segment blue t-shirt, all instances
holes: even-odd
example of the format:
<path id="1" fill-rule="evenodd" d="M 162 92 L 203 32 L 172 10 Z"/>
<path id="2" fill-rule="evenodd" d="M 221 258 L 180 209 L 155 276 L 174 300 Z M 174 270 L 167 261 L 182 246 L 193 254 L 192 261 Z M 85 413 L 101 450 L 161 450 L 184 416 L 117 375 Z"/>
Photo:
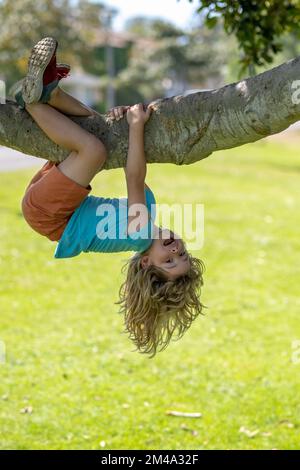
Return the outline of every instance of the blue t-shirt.
<path id="1" fill-rule="evenodd" d="M 150 216 L 147 223 L 140 230 L 127 234 L 128 216 L 128 198 L 109 198 L 97 197 L 90 195 L 86 197 L 72 215 L 56 247 L 54 255 L 55 258 L 64 258 L 77 256 L 82 252 L 110 252 L 133 251 L 142 252 L 149 248 L 153 240 L 155 231 L 154 224 L 156 213 L 156 201 L 153 193 L 149 188 L 145 188 L 145 193 L 146 205 Z"/>

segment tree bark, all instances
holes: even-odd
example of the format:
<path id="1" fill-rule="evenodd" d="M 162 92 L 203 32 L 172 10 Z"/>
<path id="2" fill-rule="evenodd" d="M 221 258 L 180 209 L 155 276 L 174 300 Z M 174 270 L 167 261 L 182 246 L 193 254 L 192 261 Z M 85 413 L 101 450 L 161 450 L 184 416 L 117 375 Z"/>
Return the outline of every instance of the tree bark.
<path id="1" fill-rule="evenodd" d="M 186 96 L 181 95 L 153 101 L 154 110 L 150 119 L 145 126 L 145 152 L 148 163 L 160 162 L 158 163 L 190 164 L 205 158 L 218 150 L 236 147 L 282 131 L 300 119 L 300 56 L 281 65 L 262 73 L 225 86 L 219 89 L 194 93 Z M 70 152 L 53 143 L 38 127 L 27 112 L 20 110 L 13 101 L 6 101 L 6 104 L 0 104 L 0 145 L 12 148 L 27 154 L 58 162 L 64 160 Z M 128 144 L 128 126 L 126 117 L 117 122 L 109 120 L 105 114 L 100 116 L 84 118 L 72 117 L 74 121 L 103 141 L 108 151 L 108 157 L 104 169 L 124 167 L 126 163 Z M 298 104 L 295 99 L 298 80 Z"/>

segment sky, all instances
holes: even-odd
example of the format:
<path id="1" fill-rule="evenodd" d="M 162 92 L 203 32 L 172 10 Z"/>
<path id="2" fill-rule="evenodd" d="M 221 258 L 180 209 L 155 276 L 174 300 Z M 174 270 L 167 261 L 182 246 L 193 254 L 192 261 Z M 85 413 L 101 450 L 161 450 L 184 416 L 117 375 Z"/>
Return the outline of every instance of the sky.
<path id="1" fill-rule="evenodd" d="M 114 31 L 123 31 L 126 20 L 134 16 L 159 17 L 170 21 L 181 27 L 188 28 L 191 24 L 192 15 L 200 1 L 194 0 L 192 4 L 187 0 L 107 0 L 101 0 L 102 3 L 119 10 L 119 14 L 115 18 L 113 24 Z"/>

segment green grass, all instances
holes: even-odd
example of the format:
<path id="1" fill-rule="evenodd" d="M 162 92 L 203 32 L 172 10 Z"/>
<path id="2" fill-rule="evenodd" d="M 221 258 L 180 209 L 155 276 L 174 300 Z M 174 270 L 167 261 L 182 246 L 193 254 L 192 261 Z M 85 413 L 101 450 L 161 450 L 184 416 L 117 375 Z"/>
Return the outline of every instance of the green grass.
<path id="1" fill-rule="evenodd" d="M 123 332 L 123 322 L 116 305 L 121 277 L 120 269 L 127 254 L 83 254 L 74 259 L 58 260 L 53 258 L 55 244 L 31 230 L 22 217 L 20 203 L 25 187 L 36 169 L 0 174 L 0 278 L 1 340 L 7 345 L 6 363 L 0 366 L 0 427 L 1 449 L 297 449 L 300 441 L 300 365 L 293 361 L 292 341 L 300 340 L 300 238 L 300 162 L 298 150 L 265 141 L 216 154 L 192 166 L 149 165 L 147 181 L 159 202 L 199 202 L 205 205 L 205 247 L 193 254 L 204 259 L 206 269 L 202 300 L 209 308 L 205 317 L 198 318 L 183 338 L 152 359 L 133 351 L 134 346 Z M 92 195 L 126 195 L 122 169 L 98 174 L 94 181 Z M 167 410 L 203 413 L 201 418 L 182 418 L 166 415 Z M 239 431 L 241 427 L 257 432 L 252 438 Z M 32 414 L 19 412 L 26 406 L 32 406 Z"/>

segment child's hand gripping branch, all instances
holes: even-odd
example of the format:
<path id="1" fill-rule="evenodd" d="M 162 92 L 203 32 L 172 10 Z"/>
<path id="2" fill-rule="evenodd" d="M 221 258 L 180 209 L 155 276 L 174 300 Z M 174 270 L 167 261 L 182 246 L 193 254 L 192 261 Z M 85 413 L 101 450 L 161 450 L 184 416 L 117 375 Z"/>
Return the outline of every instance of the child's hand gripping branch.
<path id="1" fill-rule="evenodd" d="M 128 125 L 132 124 L 132 121 L 139 122 L 144 121 L 144 125 L 148 120 L 152 112 L 152 108 L 151 104 L 147 106 L 147 105 L 141 103 L 131 106 L 116 106 L 108 111 L 108 115 L 112 120 L 116 119 L 118 121 L 123 118 L 126 113 Z M 142 114 L 141 110 L 145 111 Z"/>
<path id="2" fill-rule="evenodd" d="M 149 120 L 152 110 L 152 106 L 150 105 L 145 105 L 141 103 L 128 107 L 127 112 L 127 121 L 130 126 L 133 125 L 139 125 L 137 124 L 144 125 Z"/>

